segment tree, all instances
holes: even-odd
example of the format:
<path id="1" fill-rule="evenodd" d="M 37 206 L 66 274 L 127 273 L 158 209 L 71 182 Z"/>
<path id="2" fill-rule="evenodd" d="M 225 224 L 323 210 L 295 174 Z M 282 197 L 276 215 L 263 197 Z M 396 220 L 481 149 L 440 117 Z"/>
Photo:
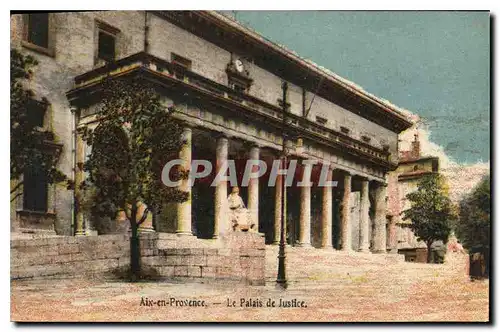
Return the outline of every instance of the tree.
<path id="1" fill-rule="evenodd" d="M 88 182 L 84 183 L 82 188 L 92 185 L 95 189 L 95 212 L 116 218 L 118 212 L 124 211 L 131 227 L 130 263 L 132 280 L 137 280 L 140 272 L 140 246 L 137 228 L 145 221 L 149 212 L 158 214 L 166 203 L 175 202 L 184 202 L 188 194 L 172 187 L 166 187 L 161 181 L 161 174 L 163 167 L 168 160 L 176 157 L 182 144 L 182 126 L 172 118 L 174 107 L 166 107 L 161 100 L 160 96 L 150 84 L 138 78 L 131 80 L 112 80 L 108 78 L 103 83 L 101 93 L 101 103 L 97 113 L 98 126 L 93 130 L 87 127 L 82 130 L 82 136 L 92 148 L 90 155 L 82 168 L 89 173 Z M 188 177 L 188 171 L 176 169 L 171 176 L 178 179 Z M 147 208 L 142 216 L 137 215 L 140 204 L 146 204 Z"/>
<path id="2" fill-rule="evenodd" d="M 10 78 L 11 97 L 10 120 L 10 179 L 15 180 L 25 173 L 26 170 L 34 166 L 40 166 L 47 171 L 47 179 L 48 183 L 56 183 L 66 180 L 66 176 L 57 169 L 57 156 L 47 150 L 47 141 L 53 141 L 53 133 L 39 128 L 33 119 L 30 106 L 34 101 L 34 94 L 32 90 L 26 88 L 26 83 L 33 78 L 33 69 L 38 63 L 36 59 L 29 55 L 24 55 L 15 49 L 11 49 L 10 61 L 11 80 Z M 23 183 L 20 182 L 11 190 L 11 194 L 17 190 Z"/>
<path id="3" fill-rule="evenodd" d="M 473 191 L 463 198 L 460 203 L 460 208 L 459 219 L 455 226 L 456 235 L 461 241 L 463 246 L 471 253 L 478 252 L 485 256 L 486 268 L 486 275 L 489 275 L 489 263 L 491 216 L 490 175 L 484 177 L 481 181 L 473 190 Z"/>
<path id="4" fill-rule="evenodd" d="M 452 208 L 452 203 L 445 193 L 443 176 L 437 174 L 433 174 L 424 177 L 419 183 L 416 191 L 411 193 L 406 196 L 411 203 L 411 207 L 403 212 L 403 219 L 412 221 L 407 227 L 411 228 L 419 241 L 424 241 L 427 247 L 427 262 L 431 263 L 431 246 L 434 241 L 440 240 L 446 243 L 451 231 L 451 224 L 454 219 Z"/>

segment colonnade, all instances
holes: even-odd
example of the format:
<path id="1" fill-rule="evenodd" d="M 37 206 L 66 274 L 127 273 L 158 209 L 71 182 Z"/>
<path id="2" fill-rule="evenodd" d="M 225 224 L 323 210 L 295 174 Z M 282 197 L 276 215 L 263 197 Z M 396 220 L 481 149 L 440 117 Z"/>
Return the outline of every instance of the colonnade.
<path id="1" fill-rule="evenodd" d="M 352 250 L 352 237 L 351 230 L 352 222 L 358 222 L 350 220 L 351 211 L 350 200 L 353 177 L 359 178 L 360 184 L 359 251 L 367 253 L 370 249 L 370 233 L 371 221 L 369 213 L 370 209 L 370 188 L 374 194 L 372 247 L 371 251 L 375 253 L 382 253 L 386 252 L 387 241 L 386 236 L 386 183 L 376 182 L 342 170 L 343 175 L 342 204 L 340 227 L 341 245 L 340 250 L 347 251 Z M 311 185 L 309 172 L 303 172 L 302 186 L 300 188 L 300 206 L 298 246 L 305 247 L 311 247 Z M 332 186 L 322 186 L 321 193 L 320 248 L 333 248 L 332 234 L 333 204 Z M 227 201 L 228 193 L 226 181 L 218 181 L 215 188 L 214 203 L 214 224 L 212 238 L 216 239 L 228 231 L 227 208 Z M 176 233 L 180 235 L 192 235 L 191 223 L 192 215 L 192 208 L 191 187 L 188 179 L 181 180 L 179 189 L 188 193 L 188 198 L 185 202 L 177 204 L 177 218 Z M 280 225 L 281 221 L 282 187 L 283 175 L 277 175 L 276 182 L 276 189 L 274 197 L 273 240 L 274 245 L 279 242 Z M 259 179 L 251 178 L 248 184 L 248 202 L 247 207 L 258 229 L 259 219 Z M 216 137 L 215 160 L 215 174 L 218 174 L 222 167 L 227 164 L 229 153 L 229 140 L 227 136 L 221 134 Z M 179 152 L 180 166 L 185 169 L 191 165 L 192 159 L 192 128 L 185 127 L 183 133 L 183 144 Z M 259 160 L 260 154 L 260 146 L 250 144 L 248 152 L 249 160 Z M 80 215 L 76 220 L 76 235 L 84 235 L 83 222 Z M 334 168 L 329 165 L 326 174 L 326 181 L 332 181 Z M 76 150 L 79 151 L 83 142 L 78 139 Z M 77 171 L 77 180 L 82 176 Z"/>

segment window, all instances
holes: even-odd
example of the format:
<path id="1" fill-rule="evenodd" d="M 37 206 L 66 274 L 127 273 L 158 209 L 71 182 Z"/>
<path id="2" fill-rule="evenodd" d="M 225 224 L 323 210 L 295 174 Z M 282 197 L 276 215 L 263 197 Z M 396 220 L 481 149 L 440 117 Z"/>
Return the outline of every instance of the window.
<path id="1" fill-rule="evenodd" d="M 34 100 L 30 100 L 32 101 L 28 103 L 28 121 L 30 121 L 33 126 L 43 128 L 44 126 L 45 113 L 47 108 L 47 106 L 45 103 Z"/>
<path id="2" fill-rule="evenodd" d="M 27 17 L 28 22 L 27 25 L 27 41 L 33 44 L 44 48 L 48 48 L 49 44 L 49 17 L 48 13 L 39 13 L 35 14 L 28 14 Z"/>
<path id="3" fill-rule="evenodd" d="M 186 70 L 187 71 L 191 71 L 192 61 L 188 59 L 174 53 L 171 53 L 171 63 L 173 64 L 173 68 L 175 76 L 179 79 L 184 79 Z"/>
<path id="4" fill-rule="evenodd" d="M 30 165 L 27 169 L 24 174 L 23 181 L 23 208 L 24 210 L 40 212 L 47 212 L 48 184 L 47 177 L 47 173 L 45 169 L 40 165 Z"/>
<path id="5" fill-rule="evenodd" d="M 362 138 L 362 140 L 366 143 L 370 143 L 371 139 L 370 137 L 364 135 L 360 137 Z"/>
<path id="6" fill-rule="evenodd" d="M 191 60 L 188 59 L 174 53 L 172 53 L 171 56 L 171 61 L 172 63 L 185 68 L 186 70 L 190 70 L 191 68 L 192 63 Z"/>
<path id="7" fill-rule="evenodd" d="M 103 31 L 99 31 L 98 57 L 98 59 L 101 59 L 107 61 L 113 61 L 115 58 L 115 36 L 107 33 Z"/>
<path id="8" fill-rule="evenodd" d="M 53 42 L 51 39 L 51 18 L 49 13 L 43 13 L 39 13 L 27 14 L 23 15 L 23 37 L 22 46 L 47 55 L 53 56 Z"/>
<path id="9" fill-rule="evenodd" d="M 100 21 L 96 21 L 97 29 L 97 50 L 96 59 L 97 61 L 102 60 L 107 62 L 111 62 L 116 59 L 116 55 L 117 35 L 119 34 L 120 30 Z"/>
<path id="10" fill-rule="evenodd" d="M 328 121 L 327 119 L 320 116 L 316 116 L 316 122 L 317 122 L 322 125 L 326 125 Z"/>
<path id="11" fill-rule="evenodd" d="M 340 129 L 343 134 L 349 134 L 350 130 L 348 128 L 341 126 Z"/>

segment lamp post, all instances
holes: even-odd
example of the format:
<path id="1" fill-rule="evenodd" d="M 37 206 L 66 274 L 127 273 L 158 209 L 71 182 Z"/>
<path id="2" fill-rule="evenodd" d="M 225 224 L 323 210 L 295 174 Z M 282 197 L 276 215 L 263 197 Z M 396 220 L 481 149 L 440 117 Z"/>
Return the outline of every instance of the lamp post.
<path id="1" fill-rule="evenodd" d="M 286 172 L 282 178 L 280 191 L 282 191 L 281 196 L 281 214 L 280 237 L 279 247 L 278 262 L 277 285 L 283 288 L 287 287 L 286 273 L 285 262 L 286 255 L 285 254 L 285 218 L 286 210 L 285 206 L 286 200 Z M 287 97 L 287 93 L 288 85 L 286 81 L 282 83 L 283 98 L 282 99 L 282 107 L 283 111 L 282 118 L 282 145 L 281 166 L 282 170 L 286 169 L 287 156 L 286 149 L 286 129 Z"/>

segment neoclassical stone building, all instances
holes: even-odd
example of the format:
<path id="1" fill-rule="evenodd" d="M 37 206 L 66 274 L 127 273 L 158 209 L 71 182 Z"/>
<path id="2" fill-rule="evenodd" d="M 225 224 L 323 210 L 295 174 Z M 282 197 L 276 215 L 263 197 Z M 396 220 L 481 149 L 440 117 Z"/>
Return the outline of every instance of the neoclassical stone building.
<path id="1" fill-rule="evenodd" d="M 283 81 L 288 83 L 286 98 L 290 159 L 317 161 L 311 172 L 312 186 L 298 187 L 297 183 L 305 173 L 303 167 L 297 167 L 292 185 L 287 191 L 287 241 L 292 245 L 380 252 L 397 245 L 387 240 L 387 174 L 398 165 L 398 134 L 413 125 L 396 107 L 262 37 L 223 15 L 215 12 L 124 11 L 11 15 L 11 46 L 40 60 L 31 85 L 38 100 L 44 97 L 43 126 L 54 131 L 54 142 L 61 147 L 59 161 L 60 169 L 78 184 L 85 176 L 80 167 L 90 149 L 78 134 L 78 127 L 95 125 L 95 110 L 100 101 L 92 97 L 103 77 L 122 78 L 139 76 L 157 86 L 166 105 L 176 104 L 176 117 L 185 123 L 186 144 L 179 155 L 187 166 L 194 159 L 207 159 L 220 166 L 225 160 L 235 160 L 239 180 L 246 159 L 264 159 L 270 171 L 273 160 L 279 158 L 282 149 Z M 169 212 L 142 226 L 143 231 L 167 232 L 202 238 L 216 238 L 227 226 L 225 208 L 229 188 L 226 182 L 211 188 L 208 181 L 198 180 L 193 187 L 183 186 L 190 194 L 189 201 L 170 208 Z M 12 230 L 20 232 L 33 228 L 45 228 L 66 235 L 90 235 L 92 223 L 74 210 L 76 193 L 61 186 L 43 186 L 43 179 L 38 179 L 37 192 L 46 190 L 36 211 L 29 210 L 29 187 L 12 203 L 11 220 Z M 278 242 L 281 205 L 280 176 L 275 186 L 267 186 L 268 173 L 241 189 L 243 199 L 269 244 Z M 322 165 L 329 165 L 328 179 L 338 182 L 337 187 L 319 187 L 317 182 Z"/>

